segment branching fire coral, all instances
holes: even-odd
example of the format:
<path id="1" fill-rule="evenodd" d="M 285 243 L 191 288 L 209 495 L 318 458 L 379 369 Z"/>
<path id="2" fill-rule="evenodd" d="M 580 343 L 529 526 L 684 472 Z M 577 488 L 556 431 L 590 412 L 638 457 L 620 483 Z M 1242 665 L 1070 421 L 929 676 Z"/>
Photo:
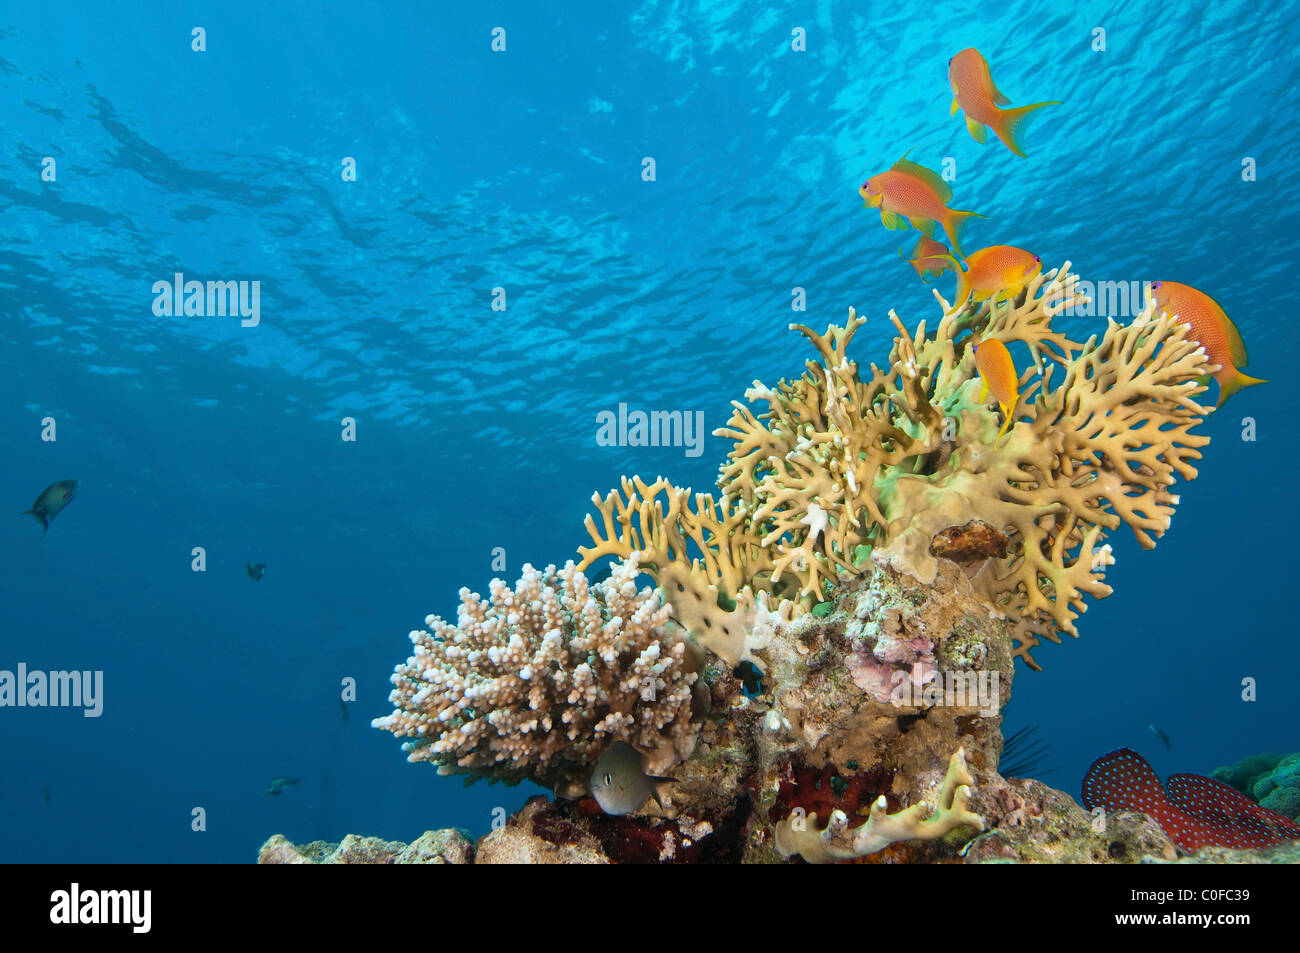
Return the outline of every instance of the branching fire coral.
<path id="1" fill-rule="evenodd" d="M 1039 276 L 1014 300 L 951 310 L 936 293 L 945 314 L 931 334 L 923 321 L 911 335 L 893 311 L 889 316 L 897 332 L 887 370 L 860 367 L 846 352 L 864 320 L 851 309 L 844 327 L 832 325 L 823 335 L 795 324 L 819 352 L 802 377 L 767 388 L 756 381 L 745 397 L 769 405 L 758 415 L 739 401 L 727 426 L 715 432 L 735 442 L 717 481 L 723 495 L 691 494 L 660 478 L 651 484 L 625 478 L 621 492 L 594 498 L 602 521 L 586 520 L 594 545 L 580 550 L 584 567 L 602 555 L 639 556 L 686 629 L 732 663 L 750 652 L 742 630 L 764 593 L 789 617 L 825 599 L 838 576 L 855 573 L 868 555 L 930 583 L 938 570 L 931 540 L 948 528 L 978 519 L 1009 538 L 1007 556 L 986 561 L 974 577 L 976 589 L 994 613 L 1013 622 L 1018 656 L 1037 669 L 1031 650 L 1043 639 L 1078 634 L 1074 623 L 1087 595 L 1106 597 L 1105 567 L 1114 562 L 1104 534 L 1126 522 L 1147 549 L 1168 528 L 1178 497 L 1168 492 L 1177 477 L 1191 480 L 1206 437 L 1191 432 L 1209 411 L 1194 400 L 1213 366 L 1183 324 L 1147 308 L 1129 326 L 1111 322 L 1103 335 L 1079 345 L 1051 327 L 1052 319 L 1067 308 L 1086 303 L 1067 264 Z M 995 448 L 1000 419 L 994 403 L 982 400 L 972 344 L 990 338 L 1023 347 L 1028 357 L 1007 437 Z"/>
<path id="2" fill-rule="evenodd" d="M 431 631 L 413 631 L 414 654 L 394 671 L 391 697 L 394 712 L 371 723 L 407 739 L 408 761 L 434 761 L 442 774 L 465 773 L 515 783 L 526 778 L 563 792 L 584 792 L 592 765 L 613 741 L 623 740 L 644 751 L 655 771 L 684 759 L 693 751 L 698 725 L 692 718 L 692 692 L 698 665 L 687 642 L 669 632 L 668 609 L 650 589 L 637 591 L 638 560 L 635 556 L 615 566 L 608 580 L 592 587 L 572 563 L 539 571 L 527 565 L 513 590 L 501 580 L 491 581 L 489 602 L 464 588 L 456 626 L 432 615 L 425 620 Z"/>
<path id="3" fill-rule="evenodd" d="M 983 832 L 985 825 L 984 819 L 967 808 L 974 781 L 967 767 L 963 751 L 959 750 L 952 755 L 934 807 L 922 801 L 892 815 L 887 813 L 885 796 L 881 796 L 872 804 L 867 822 L 853 829 L 848 828 L 849 818 L 840 810 L 833 811 L 824 830 L 817 830 L 818 819 L 816 813 L 784 820 L 775 827 L 775 841 L 778 849 L 785 857 L 798 853 L 808 863 L 825 863 L 872 854 L 895 842 L 906 840 L 935 840 L 958 828 L 967 826 Z"/>

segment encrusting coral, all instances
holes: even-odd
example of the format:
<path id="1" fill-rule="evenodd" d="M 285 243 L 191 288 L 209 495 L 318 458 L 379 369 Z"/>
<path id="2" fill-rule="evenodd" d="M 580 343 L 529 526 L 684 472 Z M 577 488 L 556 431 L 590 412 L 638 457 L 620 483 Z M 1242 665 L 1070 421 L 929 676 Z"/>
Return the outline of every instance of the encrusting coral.
<path id="1" fill-rule="evenodd" d="M 817 830 L 817 814 L 787 818 L 775 827 L 775 845 L 783 856 L 799 855 L 808 863 L 826 863 L 875 853 L 896 842 L 910 840 L 935 840 L 958 828 L 971 827 L 978 831 L 984 831 L 985 819 L 967 809 L 974 780 L 967 767 L 963 751 L 959 749 L 951 758 L 934 808 L 924 801 L 893 814 L 887 813 L 885 796 L 881 795 L 872 804 L 867 822 L 851 830 L 847 827 L 849 820 L 844 811 L 834 810 L 825 829 Z"/>
<path id="2" fill-rule="evenodd" d="M 714 432 L 735 442 L 719 476 L 720 498 L 676 487 L 661 477 L 649 485 L 635 477 L 605 497 L 593 497 L 601 519 L 586 518 L 593 545 L 580 549 L 584 567 L 601 557 L 639 555 L 679 620 L 700 642 L 731 663 L 753 656 L 743 631 L 768 605 L 787 619 L 828 598 L 828 587 L 873 557 L 930 584 L 938 571 L 933 540 L 953 527 L 977 520 L 1008 539 L 1007 555 L 971 566 L 976 590 L 994 613 L 1013 622 L 1018 655 L 1033 668 L 1038 640 L 1078 634 L 1074 624 L 1087 596 L 1106 597 L 1105 567 L 1114 561 L 1104 535 L 1126 522 L 1146 549 L 1169 527 L 1178 497 L 1168 492 L 1177 477 L 1191 480 L 1206 437 L 1191 432 L 1210 410 L 1195 401 L 1212 366 L 1184 323 L 1155 313 L 1152 301 L 1130 325 L 1110 323 L 1103 336 L 1079 345 L 1051 327 L 1052 319 L 1068 308 L 1086 303 L 1067 264 L 1038 276 L 1013 301 L 987 301 L 955 311 L 936 293 L 945 314 L 931 334 L 923 321 L 913 335 L 889 312 L 897 333 L 887 369 L 861 367 L 847 356 L 848 345 L 865 321 L 851 309 L 844 327 L 832 325 L 823 335 L 795 324 L 819 352 L 802 377 L 767 388 L 756 381 L 745 397 L 769 405 L 760 415 L 738 402 L 727 427 Z M 994 403 L 980 400 L 981 385 L 971 344 L 990 338 L 1025 348 L 1029 356 L 1007 436 L 995 450 L 999 421 Z"/>
<path id="3" fill-rule="evenodd" d="M 443 774 L 461 773 L 514 783 L 526 779 L 563 791 L 586 792 L 591 766 L 613 741 L 626 741 L 646 754 L 656 772 L 691 755 L 699 726 L 692 711 L 699 653 L 670 629 L 669 610 L 649 588 L 637 591 L 638 562 L 635 556 L 614 566 L 608 580 L 593 586 L 572 564 L 540 571 L 526 564 L 513 590 L 501 580 L 491 581 L 489 602 L 464 588 L 456 626 L 432 615 L 425 620 L 431 631 L 413 631 L 414 654 L 393 672 L 392 715 L 373 720 L 372 725 L 415 740 L 404 743 L 410 761 L 432 760 Z"/>

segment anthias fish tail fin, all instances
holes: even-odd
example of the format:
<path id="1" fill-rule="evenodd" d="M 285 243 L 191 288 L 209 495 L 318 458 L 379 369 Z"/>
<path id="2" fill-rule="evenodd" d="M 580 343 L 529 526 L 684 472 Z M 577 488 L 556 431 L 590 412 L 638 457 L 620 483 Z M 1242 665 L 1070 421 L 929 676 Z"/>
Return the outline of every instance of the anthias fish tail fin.
<path id="1" fill-rule="evenodd" d="M 1226 400 L 1244 388 L 1268 382 L 1267 380 L 1254 378 L 1236 370 L 1235 373 L 1220 384 L 1220 393 L 1216 406 L 1222 406 Z"/>
<path id="2" fill-rule="evenodd" d="M 970 295 L 970 286 L 967 273 L 958 268 L 957 271 L 957 282 L 954 294 L 954 301 L 948 313 L 953 314 L 960 312 L 965 305 Z"/>
<path id="3" fill-rule="evenodd" d="M 1027 157 L 1020 144 L 1020 140 L 1025 130 L 1027 120 L 1042 107 L 1061 104 L 1059 102 L 1051 101 L 1003 110 L 998 115 L 994 131 L 997 136 L 1012 152 L 1021 157 Z"/>
<path id="4" fill-rule="evenodd" d="M 968 220 L 973 217 L 983 218 L 986 217 L 972 211 L 958 210 L 949 210 L 948 217 L 941 223 L 947 236 L 954 255 L 960 258 L 966 258 L 960 248 L 960 239 Z"/>

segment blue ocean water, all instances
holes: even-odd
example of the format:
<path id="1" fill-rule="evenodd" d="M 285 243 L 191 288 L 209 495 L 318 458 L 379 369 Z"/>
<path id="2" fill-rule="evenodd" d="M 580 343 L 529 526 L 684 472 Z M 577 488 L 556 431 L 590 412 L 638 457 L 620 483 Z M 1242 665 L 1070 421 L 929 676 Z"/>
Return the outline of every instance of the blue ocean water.
<path id="1" fill-rule="evenodd" d="M 499 546 L 513 581 L 523 563 L 564 562 L 584 542 L 589 497 L 634 472 L 708 490 L 728 445 L 710 436 L 702 449 L 597 447 L 595 414 L 619 406 L 700 411 L 712 431 L 751 382 L 798 375 L 812 351 L 787 323 L 840 321 L 851 304 L 872 321 L 853 342 L 860 361 L 887 359 L 892 306 L 908 324 L 938 315 L 929 291 L 895 253 L 904 239 L 860 206 L 856 186 L 904 154 L 931 167 L 954 161 L 956 204 L 991 216 L 971 226 L 966 245 L 1020 244 L 1093 280 L 1180 280 L 1224 302 L 1252 350 L 1249 372 L 1273 382 L 1241 393 L 1203 427 L 1214 439 L 1167 535 L 1151 553 L 1116 531 L 1115 595 L 1090 607 L 1077 641 L 1038 650 L 1043 673 L 1020 670 L 1007 726 L 1036 724 L 1053 749 L 1046 781 L 1073 794 L 1092 759 L 1122 744 L 1143 751 L 1160 773 L 1202 772 L 1260 750 L 1296 751 L 1293 484 L 1299 462 L 1288 372 L 1298 341 L 1286 300 L 1297 259 L 1296 15 L 1284 5 L 1223 4 L 1180 11 L 1159 3 L 751 4 L 647 0 L 625 4 L 252 3 L 10 5 L 0 18 L 0 443 L 0 495 L 14 512 L 0 533 L 0 668 L 103 670 L 103 712 L 0 707 L 0 860 L 247 862 L 272 832 L 302 841 L 359 832 L 406 840 L 439 825 L 487 831 L 495 807 L 514 810 L 534 789 L 463 785 L 405 760 L 396 740 L 367 723 L 387 711 L 388 676 L 427 612 L 454 615 L 461 585 L 484 591 Z M 1063 99 L 1027 132 L 1028 160 L 974 141 L 949 110 L 946 59 L 967 45 L 981 49 L 1014 104 Z M 191 280 L 260 281 L 260 318 L 156 316 L 154 284 L 180 272 Z M 44 537 L 22 510 L 52 480 L 79 479 L 78 496 Z M 303 779 L 279 797 L 261 796 L 277 774 Z M 358 690 L 344 722 L 338 692 L 349 677 Z M 791 287 L 807 288 L 808 312 L 791 314 Z M 1070 328 L 1085 337 L 1105 321 L 1078 317 Z M 267 562 L 265 579 L 251 582 L 244 563 Z M 1244 678 L 1258 679 L 1257 701 L 1241 700 Z M 205 548 L 206 572 L 192 572 L 193 547 Z M 806 30 L 807 51 L 791 50 L 792 29 Z M 340 439 L 345 416 L 356 420 L 356 441 Z M 505 28 L 506 51 L 492 51 L 493 28 Z"/>

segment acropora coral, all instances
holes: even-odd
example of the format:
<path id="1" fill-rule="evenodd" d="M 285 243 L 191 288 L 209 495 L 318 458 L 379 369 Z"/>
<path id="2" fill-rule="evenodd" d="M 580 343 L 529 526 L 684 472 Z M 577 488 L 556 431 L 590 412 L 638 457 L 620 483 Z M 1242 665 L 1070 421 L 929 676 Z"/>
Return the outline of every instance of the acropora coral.
<path id="1" fill-rule="evenodd" d="M 1127 326 L 1110 321 L 1103 335 L 1078 344 L 1051 327 L 1054 316 L 1087 302 L 1067 264 L 1036 276 L 1014 300 L 953 309 L 936 293 L 943 315 L 932 332 L 923 320 L 912 333 L 889 311 L 896 335 L 886 370 L 850 359 L 847 348 L 865 321 L 851 308 L 846 323 L 819 333 L 796 323 L 818 353 L 803 376 L 769 388 L 756 381 L 744 396 L 769 408 L 757 414 L 739 401 L 727 426 L 714 432 L 735 444 L 719 474 L 720 497 L 680 488 L 661 477 L 649 484 L 634 476 L 605 497 L 593 496 L 599 518 L 586 518 L 592 545 L 580 549 L 583 568 L 602 556 L 639 557 L 679 620 L 702 644 L 732 664 L 753 657 L 747 629 L 770 608 L 788 619 L 827 599 L 829 587 L 873 557 L 930 584 L 936 574 L 935 535 L 976 520 L 1008 538 L 1007 554 L 972 568 L 976 589 L 994 614 L 1012 621 L 1019 658 L 1038 669 L 1032 650 L 1045 638 L 1059 643 L 1061 632 L 1074 636 L 1085 596 L 1106 597 L 1105 568 L 1114 561 L 1104 536 L 1126 522 L 1146 549 L 1169 528 L 1178 497 L 1169 491 L 1177 478 L 1191 479 L 1207 437 L 1192 432 L 1210 410 L 1195 401 L 1212 366 L 1186 326 L 1148 306 Z M 997 407 L 981 400 L 973 345 L 991 338 L 1028 352 L 1006 437 L 995 450 Z"/>
<path id="2" fill-rule="evenodd" d="M 698 728 L 692 709 L 698 662 L 687 642 L 670 630 L 669 609 L 649 588 L 637 591 L 638 562 L 635 556 L 614 566 L 607 580 L 592 586 L 572 564 L 540 571 L 527 564 L 513 590 L 500 579 L 491 581 L 489 601 L 463 587 L 456 626 L 430 614 L 426 629 L 410 633 L 415 653 L 392 675 L 392 714 L 371 723 L 407 739 L 408 761 L 433 761 L 441 774 L 465 774 L 513 783 L 526 779 L 563 791 L 586 792 L 591 766 L 614 741 L 626 741 L 649 753 L 656 769 L 678 762 L 692 753 Z"/>

